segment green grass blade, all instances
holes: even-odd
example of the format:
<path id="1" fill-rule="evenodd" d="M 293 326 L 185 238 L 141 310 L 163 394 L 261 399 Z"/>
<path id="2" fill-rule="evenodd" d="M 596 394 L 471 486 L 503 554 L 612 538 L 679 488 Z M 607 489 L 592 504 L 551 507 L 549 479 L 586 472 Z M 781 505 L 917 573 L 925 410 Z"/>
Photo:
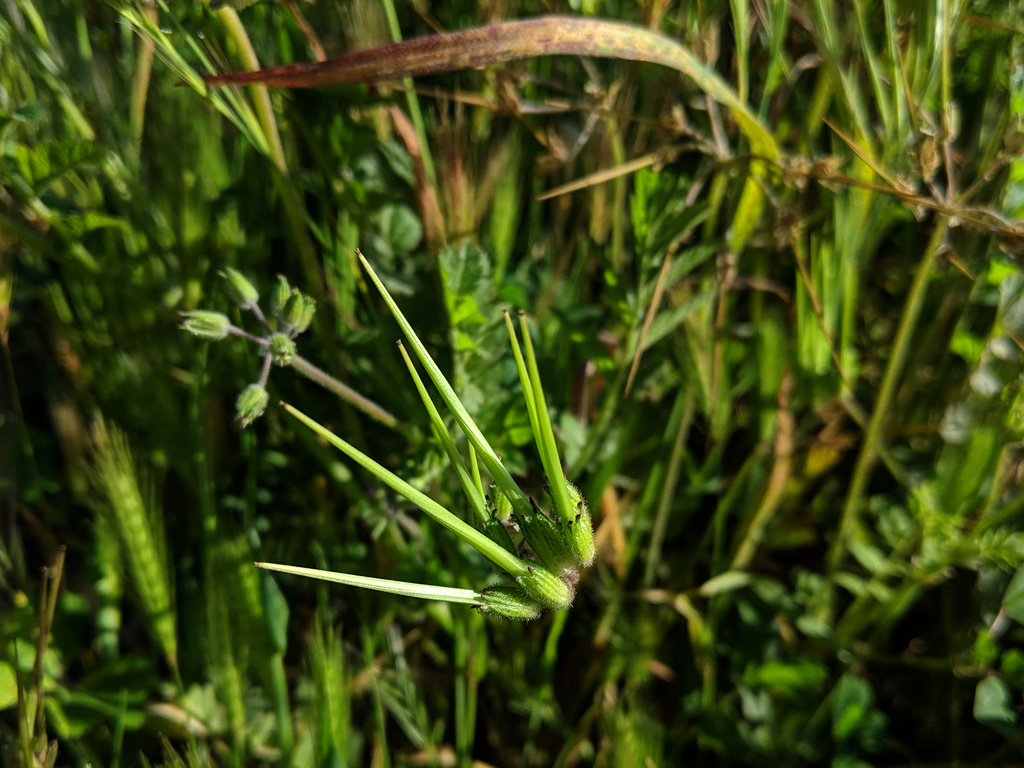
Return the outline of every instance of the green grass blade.
<path id="1" fill-rule="evenodd" d="M 327 429 L 290 405 L 281 404 L 286 411 L 348 456 L 378 479 L 414 504 L 435 521 L 454 533 L 502 569 L 515 577 L 529 574 L 528 564 L 508 552 L 439 504 Z"/>
<path id="2" fill-rule="evenodd" d="M 570 499 L 549 416 L 547 409 L 534 350 L 525 314 L 520 314 L 520 322 L 530 383 L 532 387 L 537 426 L 535 436 L 556 508 L 566 520 L 572 520 L 576 513 L 576 509 Z"/>
<path id="3" fill-rule="evenodd" d="M 478 489 L 479 473 L 474 481 L 440 415 L 432 401 L 411 359 L 403 345 L 399 341 L 398 346 L 430 418 L 433 429 L 452 465 L 474 512 L 480 523 L 484 523 L 488 518 L 485 508 L 482 492 Z"/>
<path id="4" fill-rule="evenodd" d="M 491 476 L 519 514 L 528 515 L 531 511 L 529 501 L 512 478 L 463 405 L 444 375 L 435 363 L 388 291 L 363 255 L 359 253 L 359 258 L 395 318 L 448 408 L 479 455 Z"/>
<path id="5" fill-rule="evenodd" d="M 424 599 L 471 605 L 484 605 L 480 595 L 473 590 L 422 584 L 333 572 L 324 570 L 263 562 L 256 562 L 256 566 L 263 569 L 382 592 Z"/>

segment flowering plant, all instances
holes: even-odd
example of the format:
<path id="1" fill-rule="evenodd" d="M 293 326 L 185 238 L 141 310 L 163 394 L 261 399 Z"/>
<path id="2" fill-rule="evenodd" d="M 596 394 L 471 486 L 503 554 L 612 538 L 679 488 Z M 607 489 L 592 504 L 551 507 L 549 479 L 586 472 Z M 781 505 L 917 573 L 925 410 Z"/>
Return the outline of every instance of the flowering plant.
<path id="1" fill-rule="evenodd" d="M 581 570 L 592 563 L 596 550 L 590 511 L 578 490 L 566 480 L 558 453 L 525 314 L 519 313 L 522 347 L 510 313 L 504 315 L 532 432 L 546 474 L 549 512 L 521 490 L 490 445 L 378 276 L 360 252 L 359 258 L 402 330 L 409 345 L 447 409 L 469 442 L 468 464 L 460 452 L 404 344 L 397 345 L 430 418 L 431 427 L 453 467 L 467 501 L 474 525 L 465 521 L 293 406 L 282 403 L 284 410 L 475 549 L 501 569 L 502 577 L 493 585 L 477 590 L 411 583 L 272 563 L 256 563 L 261 568 L 396 594 L 472 605 L 487 613 L 515 619 L 533 619 L 547 609 L 567 608 L 572 602 Z M 267 350 L 263 378 L 239 397 L 239 417 L 245 425 L 266 408 L 265 379 L 271 360 L 287 365 L 308 365 L 294 351 L 294 330 L 308 326 L 313 309 L 304 297 L 282 289 L 275 298 L 275 327 L 264 321 L 270 336 L 258 340 Z M 219 339 L 231 333 L 247 335 L 231 327 L 227 317 L 199 310 L 186 316 L 185 327 L 206 338 Z M 256 291 L 233 269 L 226 274 L 239 305 L 258 312 Z M 302 316 L 291 322 L 287 310 L 290 300 Z M 492 481 L 486 491 L 480 465 Z M 258 399 L 249 390 L 258 389 Z"/>

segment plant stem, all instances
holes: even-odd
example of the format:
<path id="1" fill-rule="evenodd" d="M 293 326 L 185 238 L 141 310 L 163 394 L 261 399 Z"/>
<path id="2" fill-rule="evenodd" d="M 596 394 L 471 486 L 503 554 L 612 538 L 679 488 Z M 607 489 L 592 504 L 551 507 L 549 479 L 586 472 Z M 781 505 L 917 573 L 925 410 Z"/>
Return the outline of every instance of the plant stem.
<path id="1" fill-rule="evenodd" d="M 877 460 L 881 446 L 883 428 L 889 415 L 924 300 L 928 283 L 947 231 L 947 222 L 943 219 L 937 224 L 915 276 L 906 302 L 890 360 L 885 372 L 878 396 L 857 461 L 842 511 L 838 532 L 827 557 L 827 569 L 830 575 L 838 569 L 846 549 L 846 545 L 853 529 L 860 504 L 870 474 Z"/>
<path id="2" fill-rule="evenodd" d="M 421 158 L 427 183 L 431 186 L 436 186 L 436 174 L 428 142 L 421 110 L 412 77 L 404 77 L 403 82 L 409 115 L 421 145 Z M 383 0 L 382 4 L 384 9 L 390 35 L 394 43 L 402 42 L 402 37 L 397 14 L 394 4 L 394 0 Z"/>
<path id="3" fill-rule="evenodd" d="M 274 163 L 282 173 L 287 174 L 287 165 L 276 121 L 267 88 L 260 85 L 253 85 L 252 90 L 256 110 Z M 236 11 L 230 5 L 225 5 L 217 11 L 228 33 L 234 41 L 239 50 L 243 65 L 249 71 L 259 71 L 260 64 L 248 35 Z"/>
<path id="4" fill-rule="evenodd" d="M 141 144 L 145 115 L 145 109 L 150 81 L 155 50 L 155 41 L 151 38 L 140 36 L 138 58 L 132 85 L 132 96 L 130 110 L 130 120 L 132 139 L 136 146 Z M 153 24 L 158 24 L 159 20 L 157 8 L 153 6 L 145 7 L 142 12 L 151 20 Z"/>
<path id="5" fill-rule="evenodd" d="M 387 426 L 402 432 L 407 432 L 406 427 L 398 422 L 397 418 L 383 408 L 299 355 L 293 355 L 290 364 L 296 371 L 358 408 Z"/>

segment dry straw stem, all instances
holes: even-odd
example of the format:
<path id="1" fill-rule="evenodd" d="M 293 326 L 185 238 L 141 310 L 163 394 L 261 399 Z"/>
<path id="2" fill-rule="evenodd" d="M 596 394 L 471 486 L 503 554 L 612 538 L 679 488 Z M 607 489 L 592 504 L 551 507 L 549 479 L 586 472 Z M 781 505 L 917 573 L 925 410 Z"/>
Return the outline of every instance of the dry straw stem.
<path id="1" fill-rule="evenodd" d="M 208 76 L 203 79 L 209 85 L 244 85 L 259 84 L 281 87 L 318 87 L 369 83 L 476 68 L 547 55 L 573 55 L 647 62 L 672 68 L 693 79 L 700 89 L 730 109 L 737 123 L 750 142 L 755 155 L 771 161 L 779 161 L 781 153 L 771 133 L 728 84 L 678 41 L 646 28 L 606 20 L 560 16 L 547 16 L 534 19 L 501 23 L 459 32 L 424 37 L 339 56 L 324 62 L 296 64 L 251 72 Z"/>

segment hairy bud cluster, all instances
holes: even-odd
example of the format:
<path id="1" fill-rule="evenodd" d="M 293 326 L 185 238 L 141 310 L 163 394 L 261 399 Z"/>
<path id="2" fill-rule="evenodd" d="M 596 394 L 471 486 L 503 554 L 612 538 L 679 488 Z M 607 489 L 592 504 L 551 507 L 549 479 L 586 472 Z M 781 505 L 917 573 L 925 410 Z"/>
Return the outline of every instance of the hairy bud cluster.
<path id="1" fill-rule="evenodd" d="M 484 590 L 481 611 L 513 619 L 532 619 L 545 608 L 564 608 L 572 603 L 575 586 L 581 570 L 592 563 L 596 550 L 590 514 L 578 490 L 567 482 L 569 497 L 574 506 L 570 517 L 552 516 L 541 510 L 531 497 L 532 512 L 526 516 L 515 513 L 505 496 L 494 485 L 486 498 L 490 519 L 481 527 L 485 534 L 508 551 L 527 557 L 536 564 L 530 566 L 528 573 Z"/>
<path id="2" fill-rule="evenodd" d="M 226 289 L 233 302 L 240 308 L 254 312 L 263 324 L 265 332 L 259 339 L 233 326 L 228 316 L 221 313 L 204 310 L 195 310 L 182 313 L 182 328 L 207 341 L 219 341 L 232 334 L 259 341 L 263 346 L 265 355 L 276 365 L 287 366 L 292 364 L 297 354 L 294 338 L 309 328 L 315 311 L 315 301 L 291 286 L 284 277 L 279 277 L 270 297 L 272 323 L 266 320 L 258 305 L 259 292 L 245 276 L 233 268 L 226 268 L 220 273 L 226 283 Z M 258 382 L 252 384 L 241 392 L 236 402 L 236 417 L 244 428 L 264 412 L 269 401 L 266 385 L 269 369 L 269 361 Z"/>

